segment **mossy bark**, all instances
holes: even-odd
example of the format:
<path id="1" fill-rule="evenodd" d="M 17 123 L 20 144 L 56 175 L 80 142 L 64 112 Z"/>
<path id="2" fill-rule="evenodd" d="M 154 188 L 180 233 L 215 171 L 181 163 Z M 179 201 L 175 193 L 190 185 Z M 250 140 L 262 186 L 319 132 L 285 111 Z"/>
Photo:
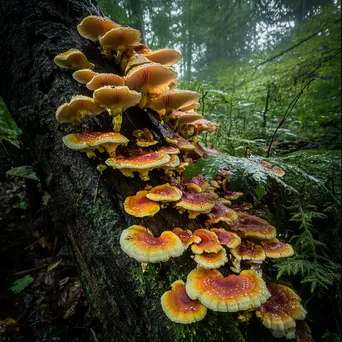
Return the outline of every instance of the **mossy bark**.
<path id="1" fill-rule="evenodd" d="M 186 326 L 170 322 L 161 310 L 160 297 L 176 279 L 186 280 L 186 276 L 195 265 L 188 253 L 167 263 L 148 265 L 146 273 L 142 272 L 141 265 L 123 253 L 119 246 L 119 237 L 122 230 L 133 224 L 145 225 L 155 233 L 178 226 L 192 228 L 199 225 L 198 221 L 189 222 L 185 214 L 181 215 L 171 208 L 162 210 L 152 218 L 136 219 L 128 216 L 123 210 L 123 200 L 147 185 L 137 178 L 126 178 L 117 170 L 106 170 L 100 178 L 95 166 L 104 160 L 89 160 L 85 154 L 66 149 L 61 138 L 75 129 L 67 124 L 59 125 L 55 117 L 56 108 L 76 94 L 92 95 L 85 87 L 80 87 L 71 76 L 71 72 L 58 68 L 53 62 L 54 56 L 71 48 L 77 48 L 83 51 L 91 62 L 96 63 L 96 71 L 116 71 L 113 63 L 102 58 L 95 43 L 85 40 L 77 34 L 76 24 L 88 14 L 102 15 L 101 10 L 88 0 L 51 1 L 15 0 L 1 3 L 0 15 L 1 47 L 1 64 L 0 93 L 18 125 L 23 131 L 24 144 L 31 152 L 35 169 L 45 189 L 51 196 L 50 208 L 56 225 L 68 236 L 82 275 L 83 281 L 91 304 L 104 326 L 108 341 L 175 341 L 179 340 L 196 341 L 244 341 L 235 314 L 209 312 L 203 321 Z M 133 129 L 149 127 L 162 145 L 168 132 L 157 120 L 155 114 L 132 108 L 124 115 L 123 133 L 130 138 Z M 86 120 L 82 128 L 104 131 L 111 128 L 109 115 L 103 114 L 99 117 Z M 159 184 L 161 174 L 154 170 L 150 184 Z"/>

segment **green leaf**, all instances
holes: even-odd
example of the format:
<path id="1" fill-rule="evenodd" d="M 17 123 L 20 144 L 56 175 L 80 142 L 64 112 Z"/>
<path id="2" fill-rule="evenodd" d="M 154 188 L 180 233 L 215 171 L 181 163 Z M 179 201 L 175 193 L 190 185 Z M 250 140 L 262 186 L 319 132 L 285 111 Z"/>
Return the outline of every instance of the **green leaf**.
<path id="1" fill-rule="evenodd" d="M 34 180 L 39 181 L 39 179 L 33 170 L 33 167 L 31 166 L 22 166 L 14 168 L 13 168 L 7 171 L 6 174 L 10 176 L 20 177 Z"/>
<path id="2" fill-rule="evenodd" d="M 14 282 L 12 287 L 10 289 L 13 293 L 17 294 L 21 292 L 27 287 L 34 281 L 34 278 L 29 275 L 26 275 L 25 277 L 18 279 Z"/>
<path id="3" fill-rule="evenodd" d="M 0 141 L 5 140 L 17 147 L 19 147 L 19 143 L 17 139 L 19 134 L 23 133 L 22 132 L 17 126 L 15 122 L 12 118 L 7 108 L 7 107 L 3 101 L 2 97 L 0 97 Z"/>
<path id="4" fill-rule="evenodd" d="M 257 195 L 260 200 L 265 194 L 266 193 L 265 188 L 263 185 L 257 185 L 256 189 L 255 192 L 256 190 L 256 195 Z"/>

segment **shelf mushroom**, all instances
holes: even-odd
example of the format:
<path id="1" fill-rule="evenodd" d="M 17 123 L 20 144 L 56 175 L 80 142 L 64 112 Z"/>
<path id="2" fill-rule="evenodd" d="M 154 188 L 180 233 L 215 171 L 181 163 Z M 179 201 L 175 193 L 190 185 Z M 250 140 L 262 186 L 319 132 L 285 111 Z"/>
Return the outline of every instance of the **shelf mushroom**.
<path id="1" fill-rule="evenodd" d="M 285 175 L 285 171 L 281 168 L 275 165 L 272 165 L 270 162 L 266 161 L 261 161 L 259 164 L 264 170 L 270 174 L 280 177 L 281 177 Z"/>
<path id="2" fill-rule="evenodd" d="M 238 212 L 238 219 L 230 223 L 229 224 L 230 228 L 235 231 L 239 231 L 245 237 L 253 237 L 261 239 L 266 239 L 268 240 L 274 238 L 276 235 L 276 230 L 271 224 L 264 220 L 256 216 L 247 214 L 242 212 Z"/>
<path id="3" fill-rule="evenodd" d="M 261 244 L 268 258 L 278 258 L 289 257 L 293 255 L 294 251 L 291 245 L 280 242 L 278 239 L 274 238 L 273 239 L 264 241 L 261 241 Z"/>
<path id="4" fill-rule="evenodd" d="M 168 183 L 166 183 L 152 188 L 146 195 L 147 198 L 153 201 L 165 203 L 178 201 L 181 197 L 183 192 L 176 187 L 172 186 Z"/>
<path id="5" fill-rule="evenodd" d="M 105 86 L 95 90 L 93 94 L 93 98 L 96 103 L 102 108 L 106 108 L 109 114 L 113 117 L 113 121 L 114 131 L 119 132 L 121 127 L 122 119 L 122 112 L 127 109 L 138 104 L 142 95 L 133 90 L 131 90 L 126 86 Z"/>
<path id="6" fill-rule="evenodd" d="M 227 254 L 225 249 L 221 247 L 221 251 L 214 253 L 209 253 L 195 254 L 193 257 L 194 261 L 201 267 L 205 269 L 216 269 L 224 265 L 228 262 Z"/>
<path id="7" fill-rule="evenodd" d="M 209 230 L 214 233 L 215 233 L 221 245 L 224 245 L 229 248 L 235 248 L 239 245 L 241 244 L 241 239 L 237 234 L 227 231 L 223 228 L 213 228 Z"/>
<path id="8" fill-rule="evenodd" d="M 208 309 L 197 300 L 192 300 L 187 294 L 185 288 L 185 283 L 181 280 L 177 280 L 171 284 L 171 290 L 167 291 L 163 294 L 161 298 L 161 302 L 162 308 L 167 317 L 172 321 L 177 323 L 188 324 L 202 320 L 205 316 Z"/>
<path id="9" fill-rule="evenodd" d="M 203 116 L 197 113 L 193 112 L 187 112 L 176 110 L 178 111 L 173 111 L 168 115 L 168 119 L 166 120 L 165 118 L 165 121 L 169 122 L 178 129 L 182 127 L 185 124 L 203 118 Z"/>
<path id="10" fill-rule="evenodd" d="M 147 147 L 152 146 L 158 143 L 158 141 L 156 140 L 154 140 L 154 138 L 152 134 L 149 129 L 145 128 L 141 128 L 143 129 L 137 129 L 133 131 L 132 135 L 137 138 L 136 142 L 137 146 L 142 147 Z"/>
<path id="11" fill-rule="evenodd" d="M 157 63 L 161 64 L 165 66 L 172 66 L 180 61 L 181 57 L 181 54 L 177 51 L 173 49 L 165 48 L 145 53 L 144 56 L 151 61 Z"/>
<path id="12" fill-rule="evenodd" d="M 201 238 L 197 235 L 193 234 L 190 230 L 184 230 L 178 227 L 176 227 L 171 231 L 174 233 L 180 238 L 186 250 L 191 244 L 196 243 L 198 244 L 201 240 Z"/>
<path id="13" fill-rule="evenodd" d="M 271 296 L 266 302 L 256 309 L 256 316 L 260 318 L 264 326 L 270 329 L 275 337 L 285 337 L 289 339 L 295 338 L 295 334 L 296 320 L 303 320 L 306 316 L 306 311 L 301 304 L 301 299 L 293 290 L 286 286 L 278 284 L 269 284 L 267 286 Z"/>
<path id="14" fill-rule="evenodd" d="M 81 70 L 76 70 L 72 75 L 73 78 L 78 82 L 82 84 L 87 84 L 94 76 L 98 74 L 98 73 L 90 69 L 79 69 Z"/>
<path id="15" fill-rule="evenodd" d="M 124 86 L 124 82 L 123 78 L 115 74 L 111 73 L 97 73 L 88 83 L 87 81 L 86 87 L 90 90 L 95 90 L 105 86 Z"/>
<path id="16" fill-rule="evenodd" d="M 147 64 L 140 65 L 130 70 L 125 77 L 125 83 L 130 89 L 138 91 L 142 93 L 142 98 L 139 104 L 140 108 L 144 108 L 148 99 L 156 96 L 160 95 L 168 90 L 168 85 L 177 78 L 177 73 L 172 68 L 163 66 L 163 65 L 156 63 L 149 63 Z"/>
<path id="17" fill-rule="evenodd" d="M 209 213 L 207 214 L 209 218 L 206 222 L 208 225 L 217 223 L 223 221 L 221 222 L 231 223 L 237 220 L 238 219 L 238 215 L 234 210 L 229 208 L 220 201 L 218 199 L 215 203 L 215 204 Z"/>
<path id="18" fill-rule="evenodd" d="M 118 169 L 122 172 L 124 176 L 129 177 L 134 177 L 134 172 L 137 171 L 139 175 L 142 180 L 149 180 L 148 174 L 152 169 L 157 168 L 165 164 L 170 160 L 170 156 L 165 153 L 156 152 L 152 152 L 141 155 L 128 157 L 120 156 L 115 156 L 117 157 L 107 159 L 105 163 L 113 168 Z"/>
<path id="19" fill-rule="evenodd" d="M 139 44 L 141 39 L 141 34 L 138 30 L 128 27 L 117 27 L 108 31 L 99 39 L 100 45 L 104 48 L 110 49 L 116 51 L 116 64 L 120 64 L 121 56 L 124 50 L 131 48 Z"/>
<path id="20" fill-rule="evenodd" d="M 103 108 L 99 107 L 92 98 L 86 96 L 78 95 L 73 97 L 69 103 L 65 103 L 61 105 L 57 108 L 56 114 L 56 118 L 58 122 L 62 123 L 67 122 L 78 125 L 83 118 L 87 116 L 94 116 L 98 115 L 103 112 Z"/>
<path id="21" fill-rule="evenodd" d="M 88 157 L 96 157 L 94 150 L 97 149 L 101 152 L 106 150 L 110 157 L 114 157 L 116 152 L 117 147 L 120 145 L 126 145 L 129 141 L 127 138 L 120 134 L 115 132 L 92 132 L 86 131 L 86 132 L 70 134 L 63 137 L 63 141 L 65 145 L 71 149 L 78 150 L 81 152 L 86 152 Z"/>
<path id="22" fill-rule="evenodd" d="M 122 250 L 129 256 L 140 262 L 149 263 L 154 263 L 168 260 L 172 257 L 177 257 L 183 254 L 185 249 L 179 237 L 170 231 L 164 231 L 158 238 L 154 237 L 151 231 L 143 226 L 133 225 L 123 231 L 120 237 L 120 245 Z"/>
<path id="23" fill-rule="evenodd" d="M 193 232 L 196 236 L 200 237 L 201 240 L 192 244 L 191 247 L 192 252 L 196 254 L 209 253 L 215 253 L 220 252 L 223 248 L 220 244 L 220 243 L 215 233 L 212 232 L 206 229 L 198 229 Z"/>
<path id="24" fill-rule="evenodd" d="M 105 17 L 95 16 L 93 15 L 85 17 L 77 26 L 77 29 L 80 35 L 85 38 L 94 41 L 98 41 L 101 36 L 102 36 L 111 29 L 120 27 L 121 25 L 118 24 Z"/>
<path id="25" fill-rule="evenodd" d="M 124 208 L 127 213 L 133 216 L 137 217 L 154 216 L 160 209 L 160 205 L 157 203 L 147 198 L 148 191 L 146 190 L 140 190 L 142 191 L 138 191 L 135 195 L 127 197 L 124 202 Z"/>
<path id="26" fill-rule="evenodd" d="M 57 55 L 54 59 L 54 63 L 59 67 L 73 70 L 87 69 L 91 69 L 91 70 L 95 68 L 94 64 L 89 62 L 86 57 L 80 50 L 76 49 L 71 49 L 69 50 Z"/>
<path id="27" fill-rule="evenodd" d="M 179 134 L 185 138 L 188 138 L 199 134 L 203 132 L 213 132 L 211 133 L 217 132 L 220 126 L 220 125 L 216 123 L 202 118 L 194 121 L 183 124 L 177 131 Z"/>
<path id="28" fill-rule="evenodd" d="M 241 310 L 246 310 L 258 307 L 265 302 L 271 296 L 263 279 L 253 271 L 247 270 L 242 271 L 239 275 L 230 275 L 224 278 L 222 274 L 217 270 L 198 269 L 191 270 L 187 278 L 186 287 L 186 292 L 191 299 L 197 299 L 208 308 L 214 311 L 229 312 L 235 312 Z"/>

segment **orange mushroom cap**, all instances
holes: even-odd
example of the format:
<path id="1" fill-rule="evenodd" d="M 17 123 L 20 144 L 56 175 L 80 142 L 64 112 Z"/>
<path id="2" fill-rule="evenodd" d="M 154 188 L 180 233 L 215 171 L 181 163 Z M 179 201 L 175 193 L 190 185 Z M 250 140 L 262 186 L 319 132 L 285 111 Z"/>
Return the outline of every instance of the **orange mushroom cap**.
<path id="1" fill-rule="evenodd" d="M 279 167 L 275 165 L 272 165 L 270 162 L 266 161 L 262 161 L 258 164 L 263 168 L 269 173 L 276 176 L 281 177 L 285 175 L 285 171 Z"/>
<path id="2" fill-rule="evenodd" d="M 173 111 L 168 117 L 168 121 L 173 125 L 177 127 L 181 127 L 184 124 L 203 118 L 203 116 L 197 113 L 193 112 L 187 112 L 176 110 L 177 111 Z"/>
<path id="3" fill-rule="evenodd" d="M 221 250 L 219 252 L 213 253 L 209 253 L 195 254 L 194 259 L 197 264 L 201 267 L 207 269 L 215 269 L 220 267 L 227 263 L 228 261 L 226 250 L 221 246 Z"/>
<path id="4" fill-rule="evenodd" d="M 81 70 L 76 70 L 72 75 L 73 78 L 78 82 L 82 84 L 85 84 L 89 82 L 97 73 L 90 69 L 79 69 Z"/>
<path id="5" fill-rule="evenodd" d="M 60 67 L 63 68 L 74 70 L 87 69 L 94 69 L 95 65 L 89 62 L 86 57 L 80 50 L 76 49 L 71 49 L 67 51 L 57 55 L 54 59 L 55 64 Z"/>
<path id="6" fill-rule="evenodd" d="M 166 183 L 152 188 L 146 196 L 149 199 L 153 201 L 160 202 L 158 201 L 165 202 L 170 202 L 177 201 L 181 198 L 182 194 L 182 193 L 179 189 L 175 187 L 170 185 L 169 183 Z"/>
<path id="7" fill-rule="evenodd" d="M 242 192 L 238 192 L 226 191 L 224 195 L 224 198 L 230 200 L 236 200 L 240 198 L 240 197 L 244 195 Z"/>
<path id="8" fill-rule="evenodd" d="M 86 87 L 90 90 L 95 90 L 105 86 L 124 86 L 124 82 L 123 78 L 115 74 L 109 73 L 97 73 L 86 85 Z"/>
<path id="9" fill-rule="evenodd" d="M 146 58 L 144 55 L 140 54 L 133 54 L 135 55 L 131 56 L 127 63 L 127 64 L 124 71 L 126 75 L 131 69 L 132 69 L 140 65 L 146 64 L 148 63 L 152 63 L 152 61 Z"/>
<path id="10" fill-rule="evenodd" d="M 232 255 L 238 260 L 265 260 L 266 256 L 266 255 L 263 249 L 260 245 L 255 245 L 253 242 L 249 241 L 242 241 L 237 247 L 230 250 Z"/>
<path id="11" fill-rule="evenodd" d="M 181 150 L 179 151 L 186 152 L 192 151 L 195 149 L 195 145 L 182 137 L 180 135 L 176 134 L 175 134 L 171 140 L 175 140 L 177 141 L 176 146 Z M 167 142 L 167 139 L 166 140 Z"/>
<path id="12" fill-rule="evenodd" d="M 215 193 L 209 192 L 203 192 L 199 193 L 193 192 L 183 192 L 182 198 L 175 204 L 176 209 L 184 210 L 184 209 L 192 212 L 205 213 L 209 212 L 213 207 L 215 203 L 215 199 L 218 197 Z"/>
<path id="13" fill-rule="evenodd" d="M 225 245 L 229 248 L 235 248 L 239 245 L 241 244 L 241 238 L 237 235 L 231 232 L 227 231 L 223 228 L 213 228 L 209 230 L 214 233 L 215 233 L 221 245 Z"/>
<path id="14" fill-rule="evenodd" d="M 77 96 L 73 96 L 69 103 L 65 103 L 61 105 L 57 108 L 56 115 L 56 119 L 61 123 L 65 122 L 69 122 L 74 124 L 78 124 L 82 119 L 82 118 L 86 116 L 90 116 L 99 115 L 104 110 L 96 104 L 92 98 L 85 96 L 79 95 Z"/>
<path id="15" fill-rule="evenodd" d="M 114 28 L 120 27 L 120 25 L 110 20 L 109 18 L 96 16 L 88 16 L 83 19 L 79 25 L 77 25 L 77 29 L 80 35 L 85 38 L 94 41 L 96 41 L 107 32 L 110 30 Z"/>
<path id="16" fill-rule="evenodd" d="M 171 284 L 172 290 L 166 292 L 162 295 L 161 300 L 162 309 L 170 320 L 177 323 L 188 324 L 198 321 L 202 320 L 205 316 L 208 309 L 197 300 L 192 300 L 187 294 L 185 288 L 185 284 L 182 280 L 178 280 Z"/>
<path id="17" fill-rule="evenodd" d="M 136 217 L 154 216 L 158 211 L 159 213 L 160 208 L 159 204 L 147 198 L 148 191 L 146 190 L 141 190 L 143 191 L 138 191 L 135 195 L 131 196 L 128 196 L 124 202 L 124 208 L 127 213 Z"/>
<path id="18" fill-rule="evenodd" d="M 214 311 L 229 312 L 233 312 L 255 308 L 266 302 L 270 295 L 262 278 L 253 271 L 247 270 L 242 271 L 239 275 L 230 275 L 225 278 L 218 270 L 195 269 L 188 274 L 186 285 L 186 291 L 191 299 L 199 299 L 202 304 Z"/>
<path id="19" fill-rule="evenodd" d="M 173 49 L 165 48 L 164 49 L 154 50 L 156 51 L 151 51 L 145 54 L 145 57 L 149 59 L 150 61 L 161 64 L 165 66 L 171 66 L 178 63 L 179 62 L 181 58 L 181 54 L 177 51 Z"/>
<path id="20" fill-rule="evenodd" d="M 237 212 L 242 212 L 246 213 L 250 211 L 253 207 L 254 206 L 250 203 L 244 202 L 240 204 L 236 204 L 234 203 L 230 205 L 230 208 L 236 211 Z"/>
<path id="21" fill-rule="evenodd" d="M 86 132 L 71 134 L 63 137 L 63 141 L 66 146 L 72 149 L 76 150 L 91 149 L 98 148 L 101 146 L 105 149 L 110 156 L 115 156 L 116 148 L 120 145 L 126 145 L 129 141 L 127 138 L 120 134 L 115 132 L 94 132 L 84 131 Z"/>
<path id="22" fill-rule="evenodd" d="M 250 215 L 242 212 L 238 212 L 238 220 L 229 223 L 230 228 L 236 231 L 240 231 L 245 237 L 253 237 L 263 239 L 273 239 L 276 235 L 276 229 L 266 221 L 256 216 Z"/>
<path id="23" fill-rule="evenodd" d="M 294 250 L 290 244 L 283 243 L 278 240 L 278 239 L 274 238 L 273 239 L 264 241 L 261 241 L 261 245 L 262 245 L 267 257 L 272 258 L 279 258 L 292 256 L 294 254 Z"/>
<path id="24" fill-rule="evenodd" d="M 267 302 L 260 306 L 256 311 L 256 316 L 261 318 L 263 325 L 270 329 L 276 337 L 283 337 L 288 335 L 288 330 L 294 330 L 296 325 L 295 320 L 303 320 L 306 316 L 306 312 L 300 303 L 301 299 L 293 290 L 286 286 L 278 284 L 268 284 L 268 289 L 271 295 Z"/>
<path id="25" fill-rule="evenodd" d="M 217 132 L 220 126 L 220 125 L 216 123 L 202 118 L 191 122 L 186 123 L 181 126 L 178 131 L 179 134 L 186 138 L 196 135 L 200 134 L 202 132 Z"/>
<path id="26" fill-rule="evenodd" d="M 216 234 L 206 229 L 198 229 L 194 231 L 195 235 L 200 237 L 201 241 L 197 243 L 192 244 L 191 248 L 193 253 L 197 254 L 201 254 L 205 252 L 208 253 L 216 253 L 221 251 L 222 250 L 222 246 L 221 246 L 217 237 Z"/>
<path id="27" fill-rule="evenodd" d="M 164 146 L 160 148 L 159 149 L 160 152 L 164 152 L 170 155 L 175 155 L 180 153 L 180 150 L 177 148 L 173 146 Z"/>
<path id="28" fill-rule="evenodd" d="M 212 224 L 223 221 L 223 222 L 230 223 L 236 221 L 238 218 L 238 214 L 233 210 L 224 205 L 221 201 L 217 200 L 208 215 L 210 219 L 205 222 L 211 224 Z"/>
<path id="29" fill-rule="evenodd" d="M 207 180 L 205 180 L 202 174 L 198 174 L 200 175 L 195 176 L 189 180 L 187 179 L 183 179 L 181 184 L 187 188 L 188 190 L 196 192 L 200 192 L 208 190 L 209 186 L 209 184 Z"/>
<path id="30" fill-rule="evenodd" d="M 110 166 L 116 169 L 120 169 L 122 173 L 126 176 L 130 177 L 134 177 L 133 172 L 138 171 L 142 180 L 149 180 L 148 172 L 153 169 L 161 166 L 166 163 L 170 160 L 170 156 L 165 153 L 156 152 L 152 152 L 141 155 L 128 157 L 118 156 L 107 159 L 105 163 Z"/>
<path id="31" fill-rule="evenodd" d="M 195 243 L 199 243 L 201 240 L 202 239 L 198 236 L 194 234 L 189 230 L 184 230 L 178 227 L 177 227 L 172 230 L 172 232 L 173 232 L 180 238 L 186 250 L 191 244 Z"/>
<path id="32" fill-rule="evenodd" d="M 161 111 L 159 110 L 165 109 L 170 111 L 173 109 L 181 109 L 181 108 L 189 105 L 198 101 L 200 97 L 198 93 L 188 90 L 172 90 L 150 101 L 148 107 L 156 111 Z"/>
<path id="33" fill-rule="evenodd" d="M 133 225 L 122 232 L 120 239 L 120 245 L 123 251 L 129 256 L 140 262 L 150 263 L 154 263 L 168 260 L 172 257 L 177 257 L 184 253 L 185 249 L 179 237 L 170 231 L 164 231 L 158 238 L 154 237 L 151 231 L 143 226 Z"/>

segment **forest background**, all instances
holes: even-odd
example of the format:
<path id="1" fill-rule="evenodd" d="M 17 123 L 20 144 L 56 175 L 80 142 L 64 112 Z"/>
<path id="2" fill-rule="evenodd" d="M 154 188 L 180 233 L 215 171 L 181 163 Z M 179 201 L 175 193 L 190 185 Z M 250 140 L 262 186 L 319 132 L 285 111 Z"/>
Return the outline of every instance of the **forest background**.
<path id="1" fill-rule="evenodd" d="M 334 0 L 261 0 L 257 1 L 197 0 L 98 0 L 105 14 L 122 25 L 128 25 L 141 31 L 144 43 L 153 50 L 168 47 L 181 51 L 182 60 L 176 67 L 180 80 L 177 88 L 195 90 L 201 94 L 199 113 L 222 126 L 215 136 L 204 134 L 200 138 L 204 145 L 226 153 L 222 156 L 201 160 L 188 169 L 188 175 L 194 175 L 201 171 L 209 178 L 214 176 L 216 170 L 229 161 L 237 175 L 232 181 L 232 190 L 243 191 L 246 195 L 245 200 L 252 201 L 258 214 L 276 224 L 279 236 L 293 245 L 297 251 L 295 257 L 270 264 L 274 277 L 286 276 L 300 294 L 309 313 L 308 320 L 316 338 L 328 341 L 340 341 L 339 322 L 341 317 L 340 278 L 341 247 L 339 234 L 340 230 L 341 158 L 341 63 L 341 2 Z M 20 130 L 10 118 L 5 104 L 0 102 L 0 137 L 5 151 L 11 145 L 19 147 Z M 270 177 L 257 166 L 257 161 L 266 158 L 287 171 L 283 180 Z M 13 205 L 27 214 L 25 195 L 19 192 Z M 12 171 L 12 176 L 28 177 Z"/>

